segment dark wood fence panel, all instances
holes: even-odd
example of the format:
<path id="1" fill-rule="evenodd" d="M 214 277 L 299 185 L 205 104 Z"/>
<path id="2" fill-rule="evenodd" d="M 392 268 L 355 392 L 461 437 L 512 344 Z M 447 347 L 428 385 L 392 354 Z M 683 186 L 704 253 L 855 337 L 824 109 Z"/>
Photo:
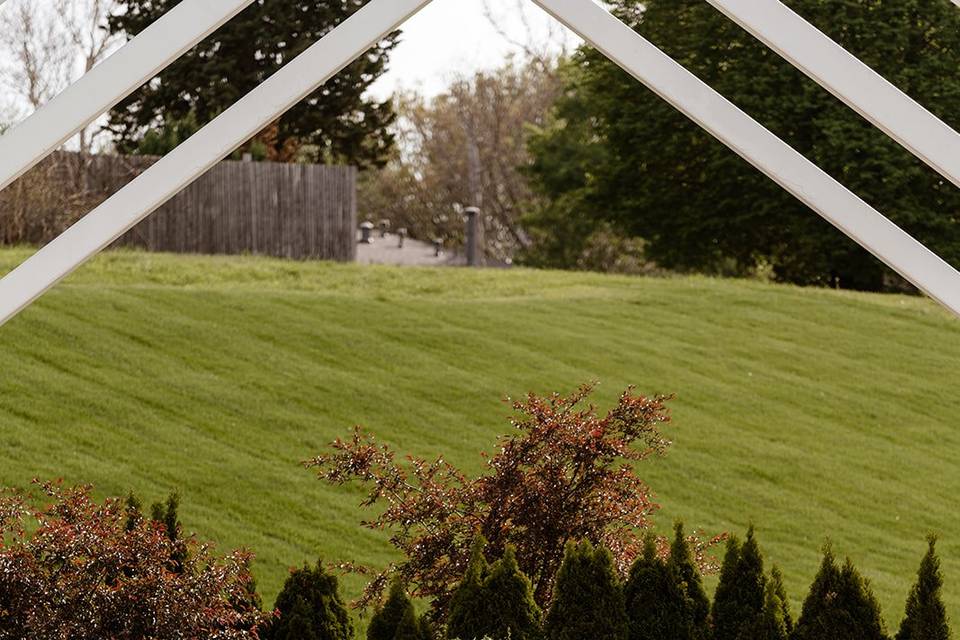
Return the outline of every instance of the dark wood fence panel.
<path id="1" fill-rule="evenodd" d="M 256 254 L 287 258 L 355 261 L 356 255 L 357 201 L 357 169 L 350 167 L 223 161 L 118 240 L 114 246 L 136 247 L 154 251 L 212 254 Z M 0 195 L 0 242 L 23 242 L 43 244 L 146 170 L 157 160 L 146 157 L 87 156 L 59 151 Z"/>
<path id="2" fill-rule="evenodd" d="M 334 167 L 311 165 L 226 161 L 220 163 L 124 236 L 117 244 L 154 250 L 184 253 L 227 254 L 249 253 L 287 258 L 353 261 L 356 256 L 356 169 L 352 167 Z"/>

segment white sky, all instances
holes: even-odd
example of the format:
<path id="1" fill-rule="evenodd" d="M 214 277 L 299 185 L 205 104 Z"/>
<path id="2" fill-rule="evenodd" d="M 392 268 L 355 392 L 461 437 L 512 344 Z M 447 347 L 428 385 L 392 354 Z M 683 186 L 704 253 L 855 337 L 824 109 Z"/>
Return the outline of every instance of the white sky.
<path id="1" fill-rule="evenodd" d="M 501 36 L 487 18 L 484 11 L 484 0 L 435 0 L 403 26 L 402 42 L 394 51 L 390 60 L 390 71 L 373 88 L 372 93 L 379 98 L 386 97 L 396 89 L 417 89 L 428 95 L 434 95 L 442 91 L 447 82 L 458 73 L 469 73 L 498 66 L 512 53 L 520 48 Z M 498 23 L 514 41 L 531 42 L 539 46 L 558 46 L 565 41 L 568 46 L 580 41 L 529 0 L 487 0 Z M 520 7 L 526 7 L 523 11 L 533 33 L 532 39 L 528 37 L 523 17 L 519 15 Z"/>

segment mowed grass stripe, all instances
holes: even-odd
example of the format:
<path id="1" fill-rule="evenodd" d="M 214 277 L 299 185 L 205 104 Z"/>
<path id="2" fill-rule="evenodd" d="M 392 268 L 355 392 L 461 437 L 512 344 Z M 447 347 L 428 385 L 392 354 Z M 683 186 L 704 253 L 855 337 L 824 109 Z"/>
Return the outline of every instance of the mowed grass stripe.
<path id="1" fill-rule="evenodd" d="M 257 574 L 267 602 L 273 601 L 288 567 L 317 558 L 385 563 L 391 558 L 384 535 L 358 529 L 360 490 L 324 487 L 298 464 L 359 422 L 404 451 L 445 457 L 476 472 L 483 465 L 478 451 L 493 449 L 495 436 L 507 430 L 505 395 L 570 390 L 582 382 L 600 380 L 596 402 L 607 407 L 629 383 L 646 393 L 676 393 L 671 455 L 641 467 L 664 508 L 658 521 L 665 530 L 675 516 L 711 533 L 757 525 L 768 559 L 782 565 L 797 605 L 818 565 L 820 547 L 828 537 L 839 555 L 851 555 L 872 580 L 891 624 L 897 622 L 928 531 L 941 532 L 949 607 L 960 612 L 960 521 L 953 503 L 960 491 L 958 416 L 960 345 L 957 323 L 927 300 L 697 278 L 643 279 L 549 272 L 392 269 L 240 258 L 206 258 L 117 252 L 94 261 L 0 331 L 0 482 L 21 485 L 34 476 L 95 483 L 101 496 L 136 491 L 151 501 L 179 488 L 187 527 L 228 546 L 249 545 L 258 553 Z M 0 251 L 0 273 L 23 258 L 27 251 Z M 361 583 L 350 578 L 346 587 L 355 594 Z"/>

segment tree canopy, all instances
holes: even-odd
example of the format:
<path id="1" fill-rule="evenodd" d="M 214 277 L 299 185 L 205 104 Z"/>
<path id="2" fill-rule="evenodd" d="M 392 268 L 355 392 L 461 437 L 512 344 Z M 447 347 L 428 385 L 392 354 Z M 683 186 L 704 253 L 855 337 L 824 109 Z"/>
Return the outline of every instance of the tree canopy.
<path id="1" fill-rule="evenodd" d="M 825 284 L 874 290 L 903 285 L 881 263 L 593 49 L 582 48 L 567 67 L 567 90 L 556 108 L 553 122 L 540 130 L 531 145 L 534 156 L 530 171 L 535 185 L 552 203 L 528 222 L 533 233 L 560 220 L 577 234 L 562 234 L 548 257 L 554 266 L 571 266 L 567 241 L 582 242 L 584 224 L 589 230 L 601 222 L 612 222 L 623 235 L 643 237 L 648 255 L 666 268 L 739 273 L 769 267 L 777 279 L 802 284 Z M 717 11 L 700 0 L 612 0 L 612 10 L 635 29 L 951 263 L 960 265 L 960 191 Z M 960 123 L 960 13 L 946 0 L 789 0 L 785 3 L 956 129 Z"/>
<path id="2" fill-rule="evenodd" d="M 110 115 L 109 127 L 121 151 L 135 152 L 146 135 L 170 138 L 168 129 L 182 127 L 182 122 L 206 123 L 256 87 L 365 4 L 364 0 L 258 0 L 115 108 Z M 399 34 L 394 32 L 288 112 L 258 137 L 255 147 L 267 158 L 282 160 L 300 159 L 347 162 L 361 166 L 382 165 L 394 142 L 388 129 L 395 118 L 391 103 L 367 99 L 363 94 L 386 70 L 389 54 L 397 42 Z M 180 2 L 180 0 L 122 0 L 123 9 L 110 19 L 110 31 L 132 38 Z"/>

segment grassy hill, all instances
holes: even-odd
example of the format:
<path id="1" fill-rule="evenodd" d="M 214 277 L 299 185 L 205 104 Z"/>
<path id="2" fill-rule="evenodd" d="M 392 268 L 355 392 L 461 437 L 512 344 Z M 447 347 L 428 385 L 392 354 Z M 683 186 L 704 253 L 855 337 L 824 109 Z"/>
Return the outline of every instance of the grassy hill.
<path id="1" fill-rule="evenodd" d="M 599 380 L 598 402 L 606 406 L 630 383 L 643 392 L 675 392 L 672 453 L 640 469 L 664 507 L 658 522 L 665 530 L 676 516 L 707 532 L 740 531 L 755 521 L 768 559 L 782 564 L 796 605 L 816 570 L 821 545 L 829 537 L 838 556 L 850 555 L 871 579 L 891 623 L 897 623 L 928 532 L 941 532 L 950 611 L 960 621 L 960 347 L 960 324 L 927 300 L 698 278 L 644 279 L 532 271 L 417 270 L 282 262 L 256 258 L 196 258 L 113 252 L 87 266 L 0 330 L 0 484 L 23 485 L 35 477 L 95 483 L 101 496 L 136 491 L 149 501 L 180 489 L 186 526 L 226 547 L 248 545 L 258 553 L 257 573 L 266 602 L 272 602 L 289 566 L 320 557 L 383 564 L 391 557 L 382 536 L 359 529 L 358 491 L 326 488 L 298 464 L 359 422 L 403 450 L 446 458 L 479 470 L 479 456 L 507 428 L 504 395 L 572 389 L 584 381 Z M 26 251 L 2 251 L 0 274 L 28 255 Z"/>

